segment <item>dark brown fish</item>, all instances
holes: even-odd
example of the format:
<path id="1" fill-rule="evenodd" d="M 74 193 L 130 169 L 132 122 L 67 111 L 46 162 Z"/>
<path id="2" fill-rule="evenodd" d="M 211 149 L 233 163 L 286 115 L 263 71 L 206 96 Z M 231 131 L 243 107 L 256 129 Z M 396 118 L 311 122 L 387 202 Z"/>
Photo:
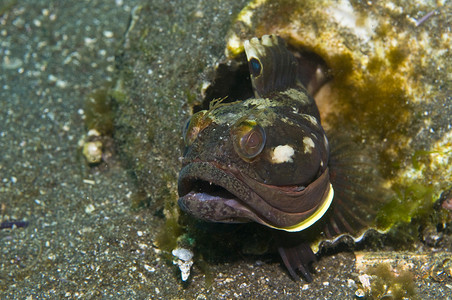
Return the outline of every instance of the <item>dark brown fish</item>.
<path id="1" fill-rule="evenodd" d="M 346 203 L 343 191 L 339 196 L 340 208 L 331 206 L 334 192 L 330 177 L 337 178 L 336 182 L 339 186 L 348 184 L 346 176 L 334 170 L 330 175 L 330 145 L 320 122 L 320 115 L 315 102 L 304 86 L 305 79 L 301 78 L 297 60 L 287 49 L 282 38 L 272 35 L 245 41 L 245 50 L 255 97 L 246 100 L 227 103 L 217 100 L 212 102 L 209 109 L 195 113 L 184 130 L 185 150 L 183 164 L 178 183 L 179 205 L 184 211 L 197 218 L 214 222 L 235 223 L 253 221 L 275 229 L 275 236 L 281 256 L 291 275 L 297 279 L 296 270 L 300 271 L 308 281 L 312 279 L 307 267 L 316 258 L 304 236 L 304 231 L 314 225 L 322 228 L 326 237 L 333 237 L 344 232 L 352 232 L 365 225 L 367 217 L 356 217 L 367 208 L 357 211 Z"/>

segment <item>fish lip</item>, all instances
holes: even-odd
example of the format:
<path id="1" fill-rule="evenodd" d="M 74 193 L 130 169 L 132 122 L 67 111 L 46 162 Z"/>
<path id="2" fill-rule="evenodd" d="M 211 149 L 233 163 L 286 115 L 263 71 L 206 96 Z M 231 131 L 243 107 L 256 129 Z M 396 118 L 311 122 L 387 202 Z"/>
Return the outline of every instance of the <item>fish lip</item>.
<path id="1" fill-rule="evenodd" d="M 240 199 L 246 198 L 247 194 L 234 191 L 227 185 L 244 185 L 231 172 L 227 172 L 224 167 L 216 163 L 210 162 L 196 161 L 186 164 L 181 170 L 178 182 L 178 192 L 179 196 L 178 203 L 182 210 L 196 217 L 207 221 L 231 223 L 238 223 L 249 222 L 256 219 L 255 213 Z M 207 186 L 211 184 L 211 189 Z M 194 190 L 199 189 L 199 191 Z"/>
<path id="2" fill-rule="evenodd" d="M 231 223 L 243 223 L 252 221 L 248 215 L 252 213 L 248 208 L 241 203 L 238 198 L 224 198 L 203 193 L 191 192 L 178 199 L 178 204 L 182 210 L 197 218 L 212 222 Z M 200 208 L 200 205 L 204 206 L 204 210 Z M 196 205 L 190 205 L 194 203 Z"/>
<path id="3" fill-rule="evenodd" d="M 320 201 L 308 209 L 294 212 L 285 211 L 273 206 L 254 190 L 257 186 L 255 180 L 245 176 L 235 169 L 223 166 L 216 162 L 192 161 L 184 166 L 180 173 L 178 184 L 178 190 L 180 197 L 178 201 L 181 208 L 194 217 L 208 221 L 233 223 L 248 221 L 253 221 L 272 228 L 294 232 L 306 229 L 322 217 L 330 205 L 334 193 L 327 173 L 322 177 L 327 181 L 321 181 L 329 186 L 321 196 Z M 202 184 L 211 183 L 221 188 L 219 193 L 209 193 L 201 187 L 199 191 L 195 191 L 197 181 Z"/>
<path id="4" fill-rule="evenodd" d="M 226 172 L 219 164 L 210 162 L 200 161 L 194 161 L 184 165 L 180 172 L 178 182 L 178 193 L 180 197 L 181 197 L 192 192 L 196 181 L 199 181 L 213 185 L 223 188 L 227 190 L 224 186 L 227 179 L 236 180 L 235 176 L 231 175 L 230 172 Z"/>

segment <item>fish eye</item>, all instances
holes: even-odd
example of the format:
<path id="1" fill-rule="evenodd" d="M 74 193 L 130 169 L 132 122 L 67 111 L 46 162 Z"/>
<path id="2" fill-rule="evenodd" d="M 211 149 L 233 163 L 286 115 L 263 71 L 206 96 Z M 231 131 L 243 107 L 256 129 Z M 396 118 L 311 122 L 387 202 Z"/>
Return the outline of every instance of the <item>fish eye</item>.
<path id="1" fill-rule="evenodd" d="M 241 158 L 248 161 L 254 158 L 261 153 L 265 145 L 266 137 L 264 129 L 253 120 L 248 120 L 240 123 L 232 129 L 233 144 L 235 150 Z"/>
<path id="2" fill-rule="evenodd" d="M 186 122 L 184 126 L 183 133 L 184 142 L 186 146 L 190 146 L 196 139 L 201 131 L 211 123 L 211 119 L 206 117 L 207 112 L 208 111 L 204 110 L 196 113 L 189 119 Z"/>
<path id="3" fill-rule="evenodd" d="M 257 77 L 261 74 L 262 68 L 261 64 L 259 60 L 253 57 L 249 60 L 249 62 L 250 70 L 253 76 L 256 77 Z"/>

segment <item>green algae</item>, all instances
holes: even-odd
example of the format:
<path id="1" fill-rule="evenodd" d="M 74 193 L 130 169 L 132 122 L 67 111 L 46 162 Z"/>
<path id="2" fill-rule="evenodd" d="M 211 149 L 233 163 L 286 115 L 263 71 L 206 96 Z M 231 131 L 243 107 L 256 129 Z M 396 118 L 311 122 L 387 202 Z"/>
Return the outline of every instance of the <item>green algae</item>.
<path id="1" fill-rule="evenodd" d="M 431 161 L 431 155 L 433 154 L 450 155 L 452 154 L 452 150 L 448 151 L 430 150 L 416 150 L 412 156 L 412 162 L 413 168 L 417 169 L 415 170 L 420 170 L 425 167 L 430 165 Z"/>
<path id="2" fill-rule="evenodd" d="M 390 64 L 392 69 L 396 69 L 404 62 L 407 57 L 407 50 L 400 47 L 391 47 L 387 52 L 386 56 Z"/>
<path id="3" fill-rule="evenodd" d="M 413 182 L 411 185 L 395 186 L 393 188 L 396 192 L 396 197 L 380 209 L 380 210 L 376 218 L 376 223 L 378 228 L 387 229 L 400 222 L 411 222 L 413 217 L 424 218 L 433 213 L 433 206 L 438 197 L 434 192 L 434 188 L 431 186 L 425 186 L 419 183 Z"/>
<path id="4" fill-rule="evenodd" d="M 413 274 L 409 271 L 401 271 L 397 276 L 388 264 L 380 264 L 369 268 L 366 273 L 372 276 L 371 280 L 370 297 L 373 299 L 391 299 L 396 300 L 407 299 L 417 299 L 417 293 Z"/>
<path id="5" fill-rule="evenodd" d="M 171 218 L 166 218 L 164 225 L 159 228 L 158 233 L 156 237 L 156 242 L 159 248 L 165 251 L 170 253 L 172 250 L 176 248 L 178 244 L 177 242 L 179 238 L 182 234 L 183 230 L 178 223 L 178 219 L 174 217 L 169 217 Z"/>
<path id="6" fill-rule="evenodd" d="M 375 144 L 375 149 L 379 151 L 380 161 L 380 170 L 385 177 L 395 175 L 398 169 L 403 166 L 408 154 L 403 148 L 405 137 L 410 129 L 414 119 L 413 114 L 415 109 L 408 104 L 408 98 L 401 87 L 401 82 L 390 75 L 375 76 L 371 75 L 364 75 L 362 79 L 363 83 L 359 86 L 355 86 L 346 81 L 341 81 L 343 76 L 333 83 L 335 90 L 339 96 L 339 104 L 342 109 L 334 121 L 335 126 L 342 126 L 341 123 L 345 122 L 349 124 L 353 127 L 359 128 L 359 132 L 354 133 L 357 140 L 370 139 L 369 142 Z M 381 146 L 386 144 L 386 148 Z"/>
<path id="7" fill-rule="evenodd" d="M 184 247 L 189 246 L 193 243 L 188 236 L 184 235 L 185 231 L 183 227 L 180 224 L 180 219 L 179 221 L 180 214 L 179 209 L 177 205 L 174 201 L 170 201 L 167 198 L 164 202 L 163 214 L 165 220 L 163 224 L 158 228 L 158 232 L 156 238 L 156 242 L 159 248 L 169 253 L 178 246 Z"/>
<path id="8" fill-rule="evenodd" d="M 92 92 L 87 98 L 85 102 L 85 125 L 88 130 L 94 129 L 98 131 L 101 135 L 112 135 L 114 128 L 114 114 L 112 105 L 113 105 L 112 99 L 109 93 L 110 89 L 109 84 L 105 84 L 107 85 Z"/>

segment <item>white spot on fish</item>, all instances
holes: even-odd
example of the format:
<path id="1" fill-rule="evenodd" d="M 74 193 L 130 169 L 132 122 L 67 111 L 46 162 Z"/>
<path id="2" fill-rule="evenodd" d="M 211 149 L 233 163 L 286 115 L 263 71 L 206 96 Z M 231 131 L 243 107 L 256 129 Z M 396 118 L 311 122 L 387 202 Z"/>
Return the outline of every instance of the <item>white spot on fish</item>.
<path id="1" fill-rule="evenodd" d="M 313 140 L 309 137 L 305 137 L 303 138 L 304 148 L 304 153 L 311 153 L 313 148 L 315 148 L 315 145 Z"/>
<path id="2" fill-rule="evenodd" d="M 291 146 L 287 145 L 279 145 L 273 149 L 271 158 L 273 163 L 278 163 L 293 162 L 292 156 L 293 156 L 295 152 L 293 148 Z"/>

